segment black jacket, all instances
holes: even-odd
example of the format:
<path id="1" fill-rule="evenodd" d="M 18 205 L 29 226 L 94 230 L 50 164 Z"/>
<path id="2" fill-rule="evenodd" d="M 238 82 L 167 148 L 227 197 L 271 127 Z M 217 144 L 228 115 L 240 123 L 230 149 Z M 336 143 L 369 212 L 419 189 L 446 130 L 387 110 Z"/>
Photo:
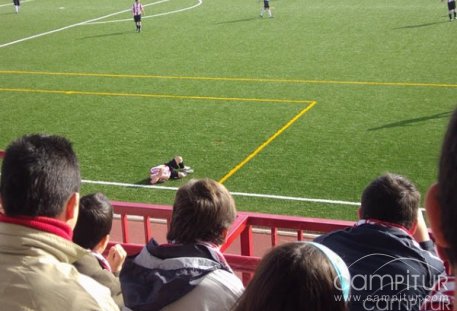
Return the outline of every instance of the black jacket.
<path id="1" fill-rule="evenodd" d="M 423 300 L 430 291 L 433 285 L 444 273 L 444 267 L 442 261 L 435 255 L 433 242 L 429 241 L 420 244 L 415 241 L 408 232 L 399 228 L 377 224 L 362 224 L 320 236 L 314 241 L 325 245 L 338 254 L 348 266 L 351 276 L 351 295 L 349 305 L 351 311 L 374 310 L 418 310 Z"/>

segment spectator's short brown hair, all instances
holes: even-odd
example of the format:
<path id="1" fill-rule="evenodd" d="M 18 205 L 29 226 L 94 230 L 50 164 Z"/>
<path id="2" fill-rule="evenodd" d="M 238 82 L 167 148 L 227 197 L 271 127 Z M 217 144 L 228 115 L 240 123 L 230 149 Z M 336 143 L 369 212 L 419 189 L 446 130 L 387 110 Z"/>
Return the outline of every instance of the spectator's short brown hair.
<path id="1" fill-rule="evenodd" d="M 204 179 L 198 180 L 192 179 L 178 190 L 175 199 L 170 227 L 167 237 L 168 241 L 173 241 L 184 244 L 194 243 L 199 241 L 210 242 L 220 245 L 224 243 L 223 231 L 229 228 L 236 216 L 236 210 L 234 201 L 231 195 L 223 185 L 211 179 Z"/>
<path id="2" fill-rule="evenodd" d="M 396 224 L 402 225 L 408 229 L 412 228 L 416 220 L 419 207 L 420 195 L 414 184 L 402 176 L 388 173 L 377 178 L 366 187 L 362 195 L 361 204 L 361 218 L 366 219 L 371 218 Z"/>

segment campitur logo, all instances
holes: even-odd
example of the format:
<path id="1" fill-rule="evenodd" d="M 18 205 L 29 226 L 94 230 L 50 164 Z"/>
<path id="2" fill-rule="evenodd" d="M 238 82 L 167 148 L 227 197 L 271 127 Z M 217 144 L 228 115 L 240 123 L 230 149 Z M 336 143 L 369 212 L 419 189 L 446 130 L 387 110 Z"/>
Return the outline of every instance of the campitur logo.
<path id="1" fill-rule="evenodd" d="M 433 288 L 434 284 L 442 284 L 442 290 L 446 290 L 445 286 L 447 279 L 447 275 L 440 274 L 440 271 L 426 262 L 412 258 L 400 257 L 379 253 L 374 253 L 362 257 L 354 262 L 348 267 L 351 273 L 349 284 L 341 284 L 341 280 L 338 276 L 334 280 L 334 286 L 341 291 L 345 286 L 349 286 L 351 290 L 350 295 L 347 300 L 353 305 L 363 306 L 362 310 L 375 310 L 379 311 L 390 310 L 418 310 L 419 308 L 426 299 L 433 299 L 427 295 Z M 431 274 L 423 274 L 424 267 L 431 271 Z M 443 298 L 442 304 L 445 305 L 450 302 Z M 367 271 L 367 273 L 359 274 L 353 271 Z M 341 301 L 342 297 L 335 296 L 334 299 Z"/>
<path id="2" fill-rule="evenodd" d="M 365 297 L 361 295 L 349 295 L 347 302 L 352 303 L 361 304 L 364 310 L 370 311 L 405 310 L 412 310 L 420 308 L 425 301 L 429 302 L 431 307 L 426 310 L 452 310 L 453 304 L 450 298 L 444 295 L 432 296 L 428 295 L 424 297 L 417 295 L 408 295 L 404 294 L 399 296 L 379 295 L 369 295 Z M 344 299 L 343 295 L 334 295 L 334 299 L 337 301 L 343 301 Z"/>

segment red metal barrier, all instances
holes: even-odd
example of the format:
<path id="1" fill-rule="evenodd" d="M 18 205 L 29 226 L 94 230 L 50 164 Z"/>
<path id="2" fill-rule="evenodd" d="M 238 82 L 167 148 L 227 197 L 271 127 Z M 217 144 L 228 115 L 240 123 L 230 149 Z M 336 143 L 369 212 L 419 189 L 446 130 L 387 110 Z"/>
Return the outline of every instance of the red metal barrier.
<path id="1" fill-rule="evenodd" d="M 288 240 L 304 240 L 304 234 L 318 234 L 351 226 L 355 222 L 314 218 L 309 218 L 245 212 L 239 212 L 235 221 L 229 230 L 226 241 L 220 248 L 230 265 L 236 272 L 241 273 L 244 284 L 248 283 L 261 257 L 254 255 L 261 243 L 254 242 L 255 230 L 263 230 L 263 235 L 270 234 L 269 242 L 263 243 L 263 247 L 267 249 L 280 243 L 279 236 L 288 234 Z M 112 240 L 111 244 L 118 243 L 123 245 L 128 254 L 138 253 L 144 245 L 133 241 L 129 231 L 129 225 L 141 223 L 143 230 L 144 243 L 148 241 L 158 230 L 153 231 L 154 222 L 159 223 L 167 229 L 171 220 L 172 206 L 113 201 L 113 207 L 116 214 L 120 215 L 121 241 Z M 238 253 L 233 254 L 233 250 Z"/>

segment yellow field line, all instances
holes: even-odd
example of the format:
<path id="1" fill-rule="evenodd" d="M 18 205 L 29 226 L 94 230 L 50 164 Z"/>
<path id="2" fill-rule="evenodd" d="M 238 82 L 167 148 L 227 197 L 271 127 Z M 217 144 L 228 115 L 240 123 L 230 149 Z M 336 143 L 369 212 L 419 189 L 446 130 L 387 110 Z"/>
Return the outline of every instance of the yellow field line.
<path id="1" fill-rule="evenodd" d="M 256 149 L 250 154 L 242 161 L 238 164 L 223 177 L 218 182 L 223 183 L 226 181 L 232 176 L 239 170 L 249 162 L 258 154 L 287 129 L 294 123 L 303 115 L 307 112 L 318 102 L 313 101 L 303 109 L 283 126 L 283 127 L 276 132 L 264 142 Z"/>
<path id="2" fill-rule="evenodd" d="M 359 81 L 318 80 L 292 79 L 280 79 L 258 78 L 226 77 L 209 77 L 187 76 L 148 75 L 128 74 L 89 73 L 53 72 L 28 71 L 0 70 L 0 74 L 37 75 L 69 76 L 84 77 L 97 77 L 120 78 L 158 79 L 189 80 L 224 81 L 247 82 L 276 83 L 303 84 L 327 84 L 373 86 L 387 86 L 410 87 L 425 87 L 448 88 L 457 88 L 457 84 L 449 83 L 431 83 L 409 82 L 381 82 Z"/>
<path id="3" fill-rule="evenodd" d="M 72 95 L 108 96 L 135 97 L 157 98 L 176 99 L 199 100 L 235 101 L 242 102 L 258 102 L 289 103 L 306 104 L 312 101 L 301 100 L 283 99 L 255 98 L 248 98 L 226 97 L 202 96 L 183 95 L 163 94 L 132 93 L 103 92 L 80 91 L 74 90 L 55 90 L 37 89 L 15 88 L 0 88 L 0 92 L 12 92 L 35 93 L 53 94 Z"/>

